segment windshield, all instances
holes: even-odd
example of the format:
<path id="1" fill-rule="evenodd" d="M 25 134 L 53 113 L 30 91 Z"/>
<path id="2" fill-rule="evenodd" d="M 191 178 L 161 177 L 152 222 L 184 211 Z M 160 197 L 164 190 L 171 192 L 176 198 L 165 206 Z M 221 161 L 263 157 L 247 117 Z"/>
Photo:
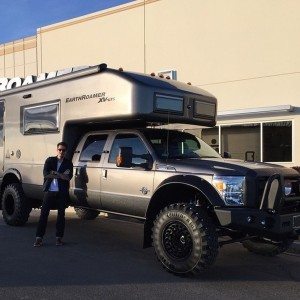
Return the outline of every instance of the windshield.
<path id="1" fill-rule="evenodd" d="M 197 137 L 189 133 L 185 132 L 181 132 L 172 130 L 157 129 L 155 130 L 145 130 L 144 133 L 146 137 L 149 141 L 153 147 L 157 155 L 161 159 L 166 159 L 197 158 L 220 158 L 221 156 L 214 150 L 203 141 Z"/>

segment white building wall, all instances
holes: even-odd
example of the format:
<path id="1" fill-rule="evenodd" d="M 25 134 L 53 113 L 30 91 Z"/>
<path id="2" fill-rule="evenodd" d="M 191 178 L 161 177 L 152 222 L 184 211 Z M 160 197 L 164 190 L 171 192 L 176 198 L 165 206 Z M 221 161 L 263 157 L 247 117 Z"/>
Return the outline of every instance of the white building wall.
<path id="1" fill-rule="evenodd" d="M 259 113 L 246 116 L 240 115 L 225 119 L 219 119 L 219 124 L 234 124 L 254 122 L 292 120 L 293 124 L 293 161 L 285 165 L 300 165 L 300 155 L 296 152 L 300 147 L 300 139 L 297 134 L 300 129 L 300 41 L 299 37 L 300 27 L 300 1 L 295 0 L 162 0 L 137 0 L 123 5 L 78 18 L 55 24 L 38 29 L 37 38 L 31 36 L 30 40 L 17 41 L 0 46 L 0 76 L 21 76 L 81 65 L 90 65 L 106 62 L 110 67 L 149 73 L 176 69 L 178 80 L 191 83 L 207 90 L 218 98 L 219 112 L 231 110 L 256 108 Z M 295 107 L 293 112 L 284 111 L 280 113 L 259 114 L 260 107 L 282 106 L 291 105 Z"/>

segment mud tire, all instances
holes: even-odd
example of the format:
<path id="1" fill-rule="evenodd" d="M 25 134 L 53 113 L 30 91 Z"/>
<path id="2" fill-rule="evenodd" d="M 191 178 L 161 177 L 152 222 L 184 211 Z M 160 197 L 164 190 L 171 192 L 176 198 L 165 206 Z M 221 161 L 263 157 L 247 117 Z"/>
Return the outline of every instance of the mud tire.
<path id="1" fill-rule="evenodd" d="M 13 183 L 6 186 L 3 193 L 2 200 L 2 213 L 4 221 L 9 225 L 14 226 L 21 226 L 25 224 L 28 220 L 32 208 L 30 204 L 23 191 L 21 184 L 17 183 Z"/>
<path id="2" fill-rule="evenodd" d="M 194 275 L 206 270 L 214 263 L 218 254 L 218 237 L 216 232 L 216 228 L 212 220 L 206 212 L 202 210 L 182 204 L 172 204 L 161 211 L 155 220 L 152 232 L 152 237 L 156 255 L 161 264 L 170 272 L 179 275 L 185 275 L 190 274 Z"/>

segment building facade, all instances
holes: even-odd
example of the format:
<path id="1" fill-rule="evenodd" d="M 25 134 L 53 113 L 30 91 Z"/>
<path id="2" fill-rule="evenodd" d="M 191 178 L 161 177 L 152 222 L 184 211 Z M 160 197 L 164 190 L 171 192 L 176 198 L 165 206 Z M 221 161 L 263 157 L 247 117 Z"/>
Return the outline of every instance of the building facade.
<path id="1" fill-rule="evenodd" d="M 0 45 L 0 77 L 15 77 L 41 73 L 81 65 L 92 65 L 104 62 L 110 67 L 148 73 L 165 72 L 184 82 L 189 82 L 214 94 L 218 99 L 218 125 L 211 129 L 195 129 L 205 141 L 221 153 L 230 152 L 232 157 L 255 161 L 273 162 L 287 166 L 300 166 L 300 137 L 296 135 L 300 129 L 300 39 L 298 38 L 300 30 L 300 2 L 296 0 L 230 0 L 226 1 L 218 0 L 136 0 L 120 6 L 37 29 L 37 35 Z"/>

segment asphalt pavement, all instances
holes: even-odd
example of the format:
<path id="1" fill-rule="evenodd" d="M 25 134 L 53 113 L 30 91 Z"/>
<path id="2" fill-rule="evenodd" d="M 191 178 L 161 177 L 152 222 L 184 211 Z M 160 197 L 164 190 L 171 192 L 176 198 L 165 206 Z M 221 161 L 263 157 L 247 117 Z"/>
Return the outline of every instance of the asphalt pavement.
<path id="1" fill-rule="evenodd" d="M 142 249 L 142 238 L 143 228 L 142 224 L 128 222 L 100 217 L 92 221 L 81 221 L 73 212 L 68 211 L 66 219 L 65 245 L 61 247 L 55 246 L 55 212 L 51 212 L 44 244 L 41 248 L 34 248 L 33 244 L 39 211 L 33 211 L 27 224 L 22 227 L 8 227 L 0 216 L 0 295 L 1 299 L 232 299 L 299 299 L 300 291 L 300 254 L 282 254 L 274 258 L 263 257 L 250 253 L 239 244 L 225 246 L 220 249 L 220 253 L 214 266 L 205 273 L 196 277 L 181 277 L 175 276 L 165 271 L 156 260 L 153 248 Z"/>

